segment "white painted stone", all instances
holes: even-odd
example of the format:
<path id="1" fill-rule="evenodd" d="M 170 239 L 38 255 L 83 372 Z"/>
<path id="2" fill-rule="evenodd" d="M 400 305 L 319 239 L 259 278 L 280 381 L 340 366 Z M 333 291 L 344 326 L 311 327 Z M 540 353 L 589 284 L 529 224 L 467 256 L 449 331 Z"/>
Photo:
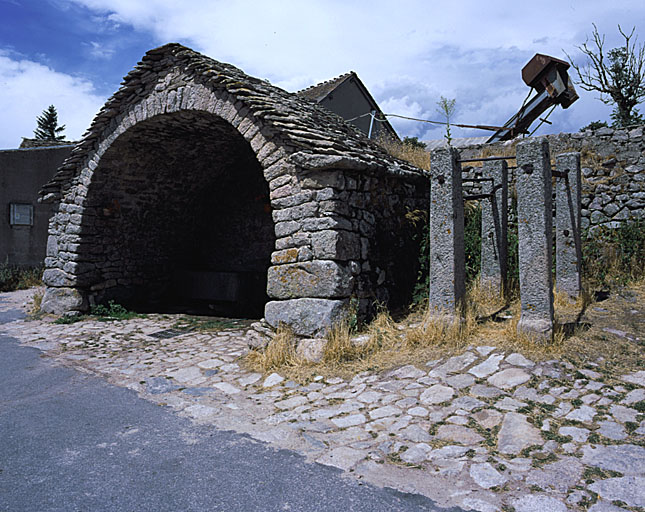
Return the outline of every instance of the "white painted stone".
<path id="1" fill-rule="evenodd" d="M 295 396 L 285 400 L 274 402 L 275 407 L 281 410 L 290 410 L 305 404 L 309 402 L 305 396 Z"/>
<path id="2" fill-rule="evenodd" d="M 484 409 L 472 415 L 473 419 L 478 423 L 484 428 L 489 429 L 494 427 L 499 424 L 502 420 L 503 415 L 498 411 L 494 409 Z"/>
<path id="3" fill-rule="evenodd" d="M 567 436 L 571 436 L 572 440 L 579 443 L 582 443 L 586 441 L 589 434 L 589 430 L 585 428 L 566 426 L 562 426 L 558 431 L 560 435 Z"/>
<path id="4" fill-rule="evenodd" d="M 542 495 L 525 495 L 517 499 L 511 501 L 512 504 L 516 512 L 567 512 L 567 508 L 565 504 L 554 498 Z"/>
<path id="5" fill-rule="evenodd" d="M 224 364 L 224 361 L 222 361 L 218 359 L 212 358 L 214 359 L 209 359 L 201 362 L 197 364 L 198 367 L 204 369 L 214 369 L 219 367 Z"/>
<path id="6" fill-rule="evenodd" d="M 636 422 L 638 413 L 635 409 L 630 408 L 620 405 L 612 405 L 610 408 L 610 412 L 613 417 L 618 421 L 622 423 L 629 422 Z"/>
<path id="7" fill-rule="evenodd" d="M 391 416 L 394 416 L 402 413 L 402 410 L 396 407 L 392 406 L 385 406 L 383 407 L 377 408 L 370 411 L 369 410 L 369 414 L 372 419 L 378 419 Z"/>
<path id="8" fill-rule="evenodd" d="M 458 443 L 467 444 L 477 444 L 484 440 L 476 431 L 466 427 L 458 425 L 441 425 L 437 430 L 436 438 L 443 440 L 450 440 Z"/>
<path id="9" fill-rule="evenodd" d="M 430 387 L 422 393 L 419 400 L 423 403 L 430 405 L 442 403 L 446 401 L 451 399 L 454 395 L 454 391 L 452 388 L 439 384 L 437 384 Z"/>
<path id="10" fill-rule="evenodd" d="M 502 486 L 507 481 L 507 477 L 501 474 L 489 463 L 485 462 L 486 463 L 473 464 L 470 468 L 470 475 L 477 485 L 485 489 L 489 489 L 496 486 Z"/>
<path id="11" fill-rule="evenodd" d="M 401 460 L 408 463 L 413 464 L 417 464 L 425 461 L 432 450 L 430 446 L 424 443 L 419 443 L 410 447 L 410 448 L 400 455 Z"/>
<path id="12" fill-rule="evenodd" d="M 263 387 L 272 387 L 284 381 L 283 377 L 276 373 L 273 373 L 267 377 L 263 383 Z"/>
<path id="13" fill-rule="evenodd" d="M 499 508 L 493 504 L 478 498 L 469 498 L 462 499 L 462 507 L 468 510 L 473 510 L 477 512 L 499 512 Z"/>
<path id="14" fill-rule="evenodd" d="M 591 422 L 596 413 L 595 409 L 587 405 L 583 405 L 579 408 L 574 410 L 565 416 L 565 419 L 587 423 Z"/>
<path id="15" fill-rule="evenodd" d="M 623 375 L 621 378 L 623 381 L 635 384 L 640 386 L 645 387 L 645 370 L 641 370 L 630 374 Z"/>
<path id="16" fill-rule="evenodd" d="M 499 364 L 503 358 L 503 354 L 493 354 L 487 359 L 483 362 L 473 367 L 467 372 L 474 375 L 479 378 L 483 378 L 489 376 L 498 370 Z"/>
<path id="17" fill-rule="evenodd" d="M 261 379 L 262 375 L 258 373 L 253 373 L 245 377 L 239 378 L 237 382 L 242 386 L 245 387 L 249 385 L 251 385 L 255 383 Z"/>
<path id="18" fill-rule="evenodd" d="M 350 469 L 363 459 L 365 458 L 365 452 L 361 450 L 357 450 L 346 446 L 342 446 L 333 449 L 318 458 L 317 461 L 322 464 L 339 468 L 345 471 Z"/>
<path id="19" fill-rule="evenodd" d="M 513 368 L 508 368 L 510 369 L 503 370 L 493 375 L 487 379 L 488 383 L 496 387 L 503 389 L 510 389 L 526 382 L 531 379 L 529 375 L 521 369 Z"/>
<path id="20" fill-rule="evenodd" d="M 420 407 L 414 407 L 410 409 L 407 411 L 409 415 L 420 417 L 424 417 L 428 416 L 429 412 L 426 408 L 422 407 L 418 406 Z"/>
<path id="21" fill-rule="evenodd" d="M 589 486 L 590 490 L 597 493 L 606 500 L 611 501 L 619 500 L 632 507 L 645 507 L 645 477 L 629 476 L 623 476 L 625 477 L 611 478 L 595 482 Z"/>
<path id="22" fill-rule="evenodd" d="M 184 412 L 188 414 L 193 418 L 199 420 L 207 418 L 216 414 L 217 410 L 214 408 L 198 404 L 187 407 Z"/>
<path id="23" fill-rule="evenodd" d="M 641 388 L 630 391 L 621 402 L 626 405 L 631 405 L 641 401 L 645 401 L 645 389 L 639 389 Z"/>
<path id="24" fill-rule="evenodd" d="M 361 413 L 357 414 L 335 418 L 331 420 L 338 428 L 346 428 L 363 424 L 367 421 L 365 416 Z"/>
<path id="25" fill-rule="evenodd" d="M 478 346 L 477 348 L 476 346 L 476 350 L 481 356 L 485 357 L 493 351 L 497 347 L 491 346 Z"/>
<path id="26" fill-rule="evenodd" d="M 223 392 L 227 394 L 236 394 L 240 392 L 240 389 L 226 382 L 221 382 L 214 384 L 213 387 L 218 389 Z"/>
<path id="27" fill-rule="evenodd" d="M 504 454 L 517 454 L 525 448 L 534 445 L 542 445 L 544 441 L 541 436 L 539 430 L 530 424 L 525 416 L 514 412 L 510 412 L 505 415 L 498 437 L 498 450 Z"/>
<path id="28" fill-rule="evenodd" d="M 195 367 L 190 367 L 177 370 L 168 374 L 170 376 L 175 380 L 183 383 L 192 382 L 199 379 L 203 377 L 199 368 Z"/>
<path id="29" fill-rule="evenodd" d="M 519 366 L 528 368 L 533 367 L 535 363 L 518 353 L 514 353 L 506 357 L 506 362 L 515 366 Z"/>

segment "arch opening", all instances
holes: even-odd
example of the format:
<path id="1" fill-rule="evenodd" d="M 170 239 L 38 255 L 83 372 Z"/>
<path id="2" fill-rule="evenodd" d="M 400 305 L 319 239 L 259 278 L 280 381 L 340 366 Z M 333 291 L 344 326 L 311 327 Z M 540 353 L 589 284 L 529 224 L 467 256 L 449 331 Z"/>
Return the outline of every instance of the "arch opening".
<path id="1" fill-rule="evenodd" d="M 266 290 L 267 271 L 275 244 L 275 234 L 269 199 L 269 188 L 257 159 L 249 144 L 232 125 L 215 115 L 200 111 L 182 111 L 159 115 L 137 124 L 119 136 L 103 155 L 88 188 L 86 207 L 94 214 L 83 227 L 93 254 L 85 254 L 96 268 L 86 281 L 90 303 L 103 303 L 113 300 L 139 311 L 170 311 L 256 318 L 262 316 L 267 297 Z"/>

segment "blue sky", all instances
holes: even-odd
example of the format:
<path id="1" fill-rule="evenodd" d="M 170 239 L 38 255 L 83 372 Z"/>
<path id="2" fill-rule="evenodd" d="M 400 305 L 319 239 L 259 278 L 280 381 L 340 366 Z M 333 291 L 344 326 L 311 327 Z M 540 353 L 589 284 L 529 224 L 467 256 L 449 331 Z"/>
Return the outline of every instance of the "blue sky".
<path id="1" fill-rule="evenodd" d="M 66 124 L 68 138 L 78 139 L 106 99 L 117 89 L 121 80 L 147 50 L 174 40 L 293 92 L 351 70 L 356 71 L 385 112 L 427 119 L 441 119 L 435 108 L 440 96 L 456 99 L 455 123 L 502 125 L 519 107 L 529 90 L 521 80 L 521 68 L 537 52 L 565 58 L 563 50 L 579 61 L 580 55 L 576 48 L 592 32 L 594 22 L 605 36 L 607 49 L 621 44 L 617 24 L 628 30 L 634 25 L 640 36 L 645 25 L 645 3 L 641 0 L 598 1 L 594 0 L 544 0 L 534 3 L 470 0 L 369 0 L 210 0 L 195 1 L 153 0 L 0 0 L 0 148 L 18 147 L 21 137 L 32 137 L 36 117 L 50 104 L 57 106 L 60 124 Z M 539 133 L 575 131 L 590 121 L 609 118 L 610 108 L 598 101 L 596 94 L 577 90 L 582 98 L 568 110 L 557 109 Z M 442 138 L 443 130 L 427 124 L 392 119 L 399 134 L 428 139 Z M 480 136 L 486 132 L 455 129 L 453 136 Z"/>

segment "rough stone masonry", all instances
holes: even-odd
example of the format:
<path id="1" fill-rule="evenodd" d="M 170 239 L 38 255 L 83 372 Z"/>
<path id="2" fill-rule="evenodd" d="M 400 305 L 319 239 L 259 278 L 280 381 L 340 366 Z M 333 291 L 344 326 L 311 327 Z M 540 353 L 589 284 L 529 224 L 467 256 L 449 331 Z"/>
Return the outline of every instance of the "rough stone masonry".
<path id="1" fill-rule="evenodd" d="M 353 303 L 359 316 L 366 317 L 376 301 L 394 307 L 408 302 L 417 276 L 418 250 L 406 213 L 428 207 L 429 182 L 422 171 L 392 157 L 337 116 L 308 101 L 175 43 L 149 51 L 95 117 L 88 131 L 50 183 L 40 192 L 43 200 L 59 203 L 50 223 L 44 281 L 47 286 L 41 309 L 56 314 L 86 310 L 93 304 L 114 300 L 129 307 L 158 308 L 173 300 L 200 301 L 244 315 L 263 315 L 272 326 L 288 323 L 301 335 L 320 334 Z"/>

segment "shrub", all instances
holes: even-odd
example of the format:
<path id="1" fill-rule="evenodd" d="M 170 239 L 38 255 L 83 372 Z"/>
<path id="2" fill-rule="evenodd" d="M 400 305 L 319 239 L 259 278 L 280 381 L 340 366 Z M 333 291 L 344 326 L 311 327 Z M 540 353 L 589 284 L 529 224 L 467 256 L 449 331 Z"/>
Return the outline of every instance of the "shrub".
<path id="1" fill-rule="evenodd" d="M 14 291 L 20 289 L 25 289 L 42 284 L 41 280 L 43 271 L 43 267 L 22 267 L 5 263 L 0 264 L 0 292 Z"/>
<path id="2" fill-rule="evenodd" d="M 645 221 L 641 220 L 622 222 L 619 227 L 613 229 L 601 226 L 585 230 L 582 237 L 583 267 L 583 275 L 592 285 L 606 287 L 613 283 L 620 284 L 625 284 L 630 281 L 645 276 L 645 268 L 643 264 L 645 260 Z"/>

